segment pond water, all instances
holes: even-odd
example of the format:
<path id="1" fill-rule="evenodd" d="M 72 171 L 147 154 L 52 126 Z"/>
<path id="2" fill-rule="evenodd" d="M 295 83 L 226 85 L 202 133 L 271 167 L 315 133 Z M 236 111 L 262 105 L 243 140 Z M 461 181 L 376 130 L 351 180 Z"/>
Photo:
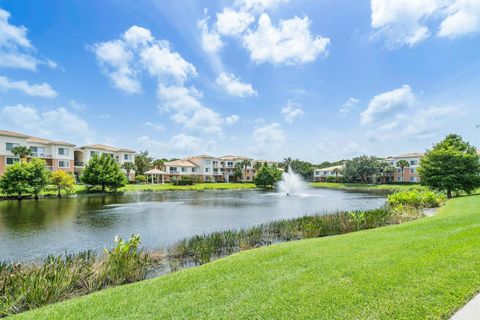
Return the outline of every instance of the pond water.
<path id="1" fill-rule="evenodd" d="M 366 194 L 351 193 L 337 190 L 314 189 L 303 195 L 289 196 L 282 194 L 248 190 L 145 193 L 101 196 L 95 195 L 56 199 L 0 201 L 0 261 L 10 261 L 40 259 L 52 254 L 72 253 L 90 249 L 99 250 L 112 246 L 115 235 L 126 238 L 133 234 L 140 234 L 143 246 L 148 249 L 156 249 L 161 248 L 186 237 L 209 232 L 251 226 L 265 222 L 281 219 L 340 210 L 360 210 L 376 208 L 384 204 L 385 198 Z"/>

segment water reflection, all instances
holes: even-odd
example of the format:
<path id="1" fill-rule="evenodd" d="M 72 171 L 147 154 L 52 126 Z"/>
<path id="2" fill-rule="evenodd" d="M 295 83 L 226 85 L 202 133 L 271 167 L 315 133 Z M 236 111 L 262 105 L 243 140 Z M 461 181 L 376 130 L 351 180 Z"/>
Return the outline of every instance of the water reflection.
<path id="1" fill-rule="evenodd" d="M 111 243 L 116 234 L 126 237 L 138 232 L 141 236 L 142 242 L 147 248 L 159 248 L 191 235 L 233 228 L 240 228 L 278 219 L 298 217 L 302 215 L 339 210 L 367 209 L 381 206 L 384 202 L 383 198 L 362 194 L 347 193 L 335 190 L 314 190 L 305 195 L 287 197 L 272 193 L 247 190 L 237 191 L 174 192 L 105 196 L 86 196 L 58 199 L 51 199 L 15 201 L 0 201 L 0 260 L 26 260 L 40 258 L 52 253 L 74 252 L 90 249 L 100 250 Z"/>

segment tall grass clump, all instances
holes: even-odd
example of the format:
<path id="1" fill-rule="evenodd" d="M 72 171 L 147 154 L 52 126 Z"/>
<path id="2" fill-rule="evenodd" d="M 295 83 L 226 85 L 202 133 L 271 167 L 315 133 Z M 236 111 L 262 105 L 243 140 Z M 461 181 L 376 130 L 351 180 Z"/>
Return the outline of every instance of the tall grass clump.
<path id="1" fill-rule="evenodd" d="M 145 279 L 148 265 L 148 256 L 139 249 L 140 240 L 138 236 L 132 236 L 129 240 L 125 241 L 117 237 L 115 247 L 106 251 L 104 256 L 99 256 L 91 251 L 74 254 L 67 254 L 59 256 L 50 256 L 40 263 L 0 263 L 0 317 L 3 317 L 73 297 L 93 292 L 110 286 L 133 282 Z"/>
<path id="2" fill-rule="evenodd" d="M 428 208 L 433 208 L 438 207 L 443 204 L 446 200 L 446 196 L 444 194 L 435 192 L 428 190 L 423 190 L 413 189 L 411 190 L 398 192 L 388 196 L 388 203 L 391 207 L 396 208 L 403 207 L 419 209 Z"/>

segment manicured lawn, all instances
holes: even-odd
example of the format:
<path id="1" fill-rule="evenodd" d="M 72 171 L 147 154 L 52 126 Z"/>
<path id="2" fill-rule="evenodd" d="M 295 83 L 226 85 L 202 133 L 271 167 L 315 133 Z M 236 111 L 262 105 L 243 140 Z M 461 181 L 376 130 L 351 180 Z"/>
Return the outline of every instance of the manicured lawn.
<path id="1" fill-rule="evenodd" d="M 449 200 L 436 216 L 403 224 L 337 236 L 286 243 L 242 252 L 206 265 L 182 271 L 151 280 L 107 290 L 22 314 L 17 318 L 32 319 L 104 319 L 108 318 L 135 319 L 157 318 L 162 319 L 396 319 L 447 318 L 480 290 L 480 195 Z"/>
<path id="2" fill-rule="evenodd" d="M 310 185 L 315 188 L 327 188 L 331 189 L 352 190 L 356 191 L 361 190 L 366 190 L 364 191 L 374 190 L 383 191 L 381 190 L 396 192 L 394 191 L 399 191 L 406 190 L 414 188 L 425 188 L 421 186 L 414 184 L 384 184 L 372 185 L 368 184 L 346 183 L 341 183 L 319 182 L 311 182 Z"/>
<path id="3" fill-rule="evenodd" d="M 240 189 L 252 189 L 256 187 L 253 183 L 199 183 L 189 186 L 175 186 L 171 184 L 148 184 L 138 185 L 130 184 L 122 188 L 118 190 L 120 191 L 131 192 L 148 190 L 149 191 L 177 190 L 217 190 Z"/>

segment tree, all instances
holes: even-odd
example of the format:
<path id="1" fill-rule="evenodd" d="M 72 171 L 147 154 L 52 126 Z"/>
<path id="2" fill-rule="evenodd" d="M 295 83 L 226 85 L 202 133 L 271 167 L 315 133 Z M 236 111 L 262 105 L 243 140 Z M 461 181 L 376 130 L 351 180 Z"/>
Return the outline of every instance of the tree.
<path id="1" fill-rule="evenodd" d="M 336 168 L 332 171 L 335 173 L 335 182 L 338 182 L 338 177 L 341 172 L 341 169 L 340 168 Z"/>
<path id="2" fill-rule="evenodd" d="M 282 168 L 283 168 L 287 173 L 290 167 L 295 173 L 296 173 L 300 175 L 306 180 L 311 180 L 313 176 L 313 174 L 315 167 L 312 163 L 306 161 L 302 161 L 298 159 L 293 160 L 290 158 L 286 158 L 278 165 Z"/>
<path id="3" fill-rule="evenodd" d="M 161 170 L 161 169 L 163 166 L 165 162 L 165 160 L 163 159 L 158 159 L 154 160 L 152 164 L 154 168 Z"/>
<path id="4" fill-rule="evenodd" d="M 270 189 L 274 187 L 277 182 L 281 179 L 281 172 L 275 164 L 270 166 L 265 162 L 259 169 L 256 174 L 254 180 L 255 185 L 260 188 L 266 189 Z"/>
<path id="5" fill-rule="evenodd" d="M 130 172 L 136 170 L 136 167 L 134 163 L 130 162 L 125 162 L 122 166 L 122 167 L 126 172 L 127 181 L 128 180 L 130 180 Z"/>
<path id="6" fill-rule="evenodd" d="M 56 187 L 57 191 L 57 197 L 62 197 L 62 190 L 65 190 L 67 193 L 71 191 L 75 182 L 73 175 L 65 171 L 61 170 L 57 170 L 50 173 L 50 184 L 54 185 Z"/>
<path id="7" fill-rule="evenodd" d="M 126 185 L 128 182 L 125 175 L 116 161 L 112 157 L 102 153 L 102 157 L 95 156 L 89 161 L 82 173 L 81 181 L 86 184 L 93 187 L 100 186 L 103 193 L 107 189 L 115 190 Z"/>
<path id="8" fill-rule="evenodd" d="M 259 161 L 255 161 L 253 165 L 253 167 L 256 173 L 262 166 L 262 163 Z"/>
<path id="9" fill-rule="evenodd" d="M 464 141 L 461 136 L 454 134 L 449 134 L 444 140 L 434 145 L 432 149 L 428 150 L 420 162 L 420 166 L 418 170 L 421 179 L 421 183 L 433 189 L 447 193 L 447 197 L 452 197 L 453 192 L 458 192 L 462 191 L 470 193 L 480 186 L 480 158 L 475 147 Z"/>
<path id="10" fill-rule="evenodd" d="M 11 149 L 12 154 L 19 157 L 22 162 L 25 162 L 27 158 L 28 157 L 32 155 L 32 153 L 29 147 L 19 145 L 21 146 L 16 146 Z"/>
<path id="11" fill-rule="evenodd" d="M 243 179 L 247 174 L 247 168 L 252 165 L 252 164 L 251 160 L 245 159 L 241 161 L 241 165 L 242 165 L 244 172 L 244 174 Z"/>
<path id="12" fill-rule="evenodd" d="M 151 168 L 152 164 L 153 158 L 149 156 L 148 151 L 140 151 L 135 157 L 135 164 L 137 169 L 136 172 L 137 175 L 142 175 Z"/>
<path id="13" fill-rule="evenodd" d="M 30 192 L 29 178 L 29 174 L 25 163 L 21 162 L 18 162 L 9 167 L 8 167 L 0 181 L 0 189 L 4 193 L 8 195 L 17 195 L 18 200 L 21 200 L 23 194 Z"/>
<path id="14" fill-rule="evenodd" d="M 238 163 L 235 163 L 234 171 L 233 175 L 236 181 L 239 181 L 241 179 L 243 172 L 242 173 L 243 167 L 243 166 L 241 162 L 236 162 Z"/>
<path id="15" fill-rule="evenodd" d="M 379 172 L 381 163 L 377 158 L 373 157 L 369 157 L 364 155 L 364 156 L 353 158 L 352 160 L 346 161 L 342 172 L 345 179 L 350 182 L 355 182 L 359 181 L 363 183 L 367 183 L 370 178 Z"/>
<path id="16" fill-rule="evenodd" d="M 401 169 L 402 182 L 403 181 L 405 181 L 404 176 L 404 169 L 405 167 L 409 167 L 410 165 L 408 161 L 403 159 L 398 161 L 397 160 L 396 167 L 397 167 Z"/>
<path id="17" fill-rule="evenodd" d="M 48 184 L 49 176 L 49 172 L 45 166 L 45 161 L 35 158 L 30 162 L 25 164 L 28 175 L 28 181 L 29 187 L 34 196 L 35 199 L 38 199 L 40 193 Z"/>

